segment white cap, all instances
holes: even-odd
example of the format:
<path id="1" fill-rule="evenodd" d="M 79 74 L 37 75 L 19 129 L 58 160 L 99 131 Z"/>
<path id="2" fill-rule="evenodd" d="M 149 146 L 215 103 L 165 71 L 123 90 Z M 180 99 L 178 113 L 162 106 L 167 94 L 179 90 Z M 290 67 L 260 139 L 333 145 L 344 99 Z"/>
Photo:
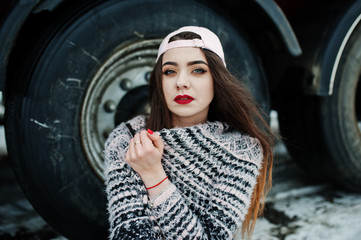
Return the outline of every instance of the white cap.
<path id="1" fill-rule="evenodd" d="M 223 49 L 220 41 L 216 34 L 215 34 L 207 28 L 194 26 L 185 26 L 167 35 L 166 37 L 162 42 L 159 48 L 158 52 L 157 61 L 162 54 L 169 50 L 174 48 L 187 47 L 197 47 L 209 50 L 213 52 L 219 56 L 222 60 L 225 66 L 226 66 Z M 169 43 L 169 39 L 174 36 L 182 32 L 192 32 L 197 34 L 201 36 L 201 39 L 195 38 L 197 39 L 185 40 L 179 40 L 173 41 Z"/>

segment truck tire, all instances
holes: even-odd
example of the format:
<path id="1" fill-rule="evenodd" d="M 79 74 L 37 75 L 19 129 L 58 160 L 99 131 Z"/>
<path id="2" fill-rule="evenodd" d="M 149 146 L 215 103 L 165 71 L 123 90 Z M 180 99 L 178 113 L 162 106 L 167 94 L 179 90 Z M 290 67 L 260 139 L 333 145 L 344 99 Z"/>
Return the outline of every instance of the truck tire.
<path id="1" fill-rule="evenodd" d="M 28 199 L 40 215 L 59 232 L 70 239 L 106 239 L 108 228 L 103 170 L 103 145 L 109 133 L 119 123 L 137 114 L 149 111 L 147 103 L 147 82 L 157 54 L 157 49 L 162 38 L 171 31 L 185 25 L 198 25 L 210 28 L 221 38 L 229 65 L 236 69 L 240 77 L 247 76 L 246 83 L 255 95 L 256 99 L 265 111 L 269 111 L 268 89 L 262 73 L 262 69 L 244 36 L 221 17 L 203 5 L 188 1 L 157 1 L 131 0 L 127 1 L 111 0 L 97 3 L 75 11 L 68 11 L 51 24 L 50 30 L 44 32 L 32 48 L 26 59 L 19 59 L 20 69 L 13 66 L 12 71 L 20 73 L 8 86 L 6 109 L 6 135 L 9 155 L 17 178 Z"/>
<path id="2" fill-rule="evenodd" d="M 334 84 L 333 95 L 325 97 L 298 96 L 295 101 L 288 101 L 290 104 L 284 104 L 280 111 L 281 130 L 285 137 L 288 148 L 296 161 L 305 169 L 312 174 L 341 187 L 354 191 L 361 192 L 361 85 L 360 81 L 361 73 L 361 26 L 359 25 L 353 32 L 344 49 L 338 65 Z M 283 120 L 287 124 L 282 124 Z"/>

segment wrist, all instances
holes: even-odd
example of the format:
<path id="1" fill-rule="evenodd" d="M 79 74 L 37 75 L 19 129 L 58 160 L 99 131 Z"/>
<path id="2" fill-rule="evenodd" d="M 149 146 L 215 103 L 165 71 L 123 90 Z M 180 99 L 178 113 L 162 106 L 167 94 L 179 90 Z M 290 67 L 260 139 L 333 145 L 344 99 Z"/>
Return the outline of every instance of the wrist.
<path id="1" fill-rule="evenodd" d="M 147 186 L 146 186 L 148 194 L 150 198 L 151 199 L 158 195 L 162 194 L 164 191 L 171 183 L 168 178 L 169 177 L 167 177 L 163 179 L 158 183 L 149 187 Z"/>
<path id="2" fill-rule="evenodd" d="M 150 197 L 153 197 L 161 192 L 167 187 L 170 185 L 170 182 L 163 168 L 152 171 L 147 172 L 143 172 L 139 174 L 141 177 L 145 187 Z"/>
<path id="3" fill-rule="evenodd" d="M 153 186 L 157 184 L 161 181 L 167 176 L 163 168 L 159 169 L 147 172 L 143 172 L 139 174 L 142 179 L 143 182 L 146 187 L 147 188 Z"/>
<path id="4" fill-rule="evenodd" d="M 148 191 L 154 188 L 159 186 L 160 185 L 169 178 L 168 177 L 167 175 L 166 177 L 161 180 L 161 181 L 154 185 L 150 186 L 147 187 L 146 185 L 146 190 L 148 190 Z"/>

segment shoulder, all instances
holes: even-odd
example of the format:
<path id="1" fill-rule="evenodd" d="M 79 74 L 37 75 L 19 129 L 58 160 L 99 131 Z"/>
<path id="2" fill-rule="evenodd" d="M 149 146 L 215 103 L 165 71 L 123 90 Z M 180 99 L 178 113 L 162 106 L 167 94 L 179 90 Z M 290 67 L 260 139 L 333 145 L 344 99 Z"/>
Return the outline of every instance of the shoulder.
<path id="1" fill-rule="evenodd" d="M 248 158 L 249 161 L 254 163 L 260 167 L 262 163 L 263 159 L 263 149 L 262 145 L 258 139 L 250 136 L 248 135 L 243 135 L 241 134 L 240 148 L 243 149 L 245 149 L 245 152 L 249 159 Z"/>
<path id="2" fill-rule="evenodd" d="M 241 133 L 237 131 L 232 131 L 225 134 L 221 137 L 223 146 L 229 150 L 236 158 L 255 164 L 259 168 L 261 167 L 263 159 L 263 149 L 261 144 L 259 140 L 246 134 Z"/>
<path id="3" fill-rule="evenodd" d="M 215 121 L 217 122 L 209 122 L 205 124 L 197 126 L 198 132 L 204 137 L 224 148 L 228 152 L 238 159 L 252 163 L 260 167 L 262 163 L 263 159 L 263 150 L 262 146 L 260 142 L 257 138 L 252 137 L 247 134 L 242 133 L 235 129 L 231 127 L 226 123 Z"/>
<path id="4" fill-rule="evenodd" d="M 143 129 L 144 129 L 146 121 L 146 120 L 145 116 L 141 115 L 134 118 L 126 122 L 123 122 L 116 127 L 111 133 L 108 137 L 105 143 L 105 150 L 113 145 L 117 146 L 128 145 L 128 144 L 130 140 L 136 132 L 138 132 Z"/>
<path id="5" fill-rule="evenodd" d="M 126 122 L 125 124 L 131 132 L 132 134 L 133 135 L 138 132 L 145 129 L 146 125 L 147 119 L 145 115 L 139 115 Z"/>

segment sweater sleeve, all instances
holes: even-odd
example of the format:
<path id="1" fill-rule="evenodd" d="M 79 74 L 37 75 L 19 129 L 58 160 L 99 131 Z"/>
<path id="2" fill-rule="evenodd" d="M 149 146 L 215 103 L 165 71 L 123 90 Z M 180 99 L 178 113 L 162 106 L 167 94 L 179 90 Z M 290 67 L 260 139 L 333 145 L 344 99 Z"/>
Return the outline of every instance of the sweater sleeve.
<path id="1" fill-rule="evenodd" d="M 178 190 L 175 185 L 171 184 L 167 189 L 150 201 L 150 208 L 164 235 L 168 239 L 232 239 L 237 229 L 243 221 L 247 213 L 254 188 L 256 184 L 263 156 L 259 142 L 256 139 L 249 148 L 243 151 L 243 154 L 232 163 L 226 162 L 222 164 L 213 185 L 213 189 L 208 206 L 202 211 L 195 214 L 192 202 L 187 200 Z"/>
<path id="2" fill-rule="evenodd" d="M 172 184 L 164 190 L 161 194 L 150 201 L 150 208 L 163 233 L 164 239 L 209 239 L 204 228 L 202 223 L 198 217 L 194 213 L 189 206 L 190 204 L 180 193 L 174 184 Z"/>
<path id="3" fill-rule="evenodd" d="M 105 160 L 106 190 L 108 201 L 108 208 L 110 228 L 110 232 L 109 239 L 159 239 L 159 228 L 156 227 L 149 216 L 149 209 L 147 209 L 147 193 L 140 178 L 125 161 L 125 156 L 131 136 L 124 124 L 122 124 L 112 132 L 105 145 Z"/>
<path id="4" fill-rule="evenodd" d="M 234 161 L 223 161 L 220 167 L 220 171 L 214 185 L 212 200 L 208 210 L 213 213 L 210 217 L 207 225 L 210 227 L 212 235 L 214 239 L 232 239 L 238 227 L 240 227 L 244 220 L 250 206 L 252 197 L 262 165 L 263 157 L 263 151 L 260 142 L 254 138 L 248 138 L 249 144 L 247 144 L 247 148 L 242 151 Z M 217 238 L 217 233 L 222 233 L 228 238 Z"/>

